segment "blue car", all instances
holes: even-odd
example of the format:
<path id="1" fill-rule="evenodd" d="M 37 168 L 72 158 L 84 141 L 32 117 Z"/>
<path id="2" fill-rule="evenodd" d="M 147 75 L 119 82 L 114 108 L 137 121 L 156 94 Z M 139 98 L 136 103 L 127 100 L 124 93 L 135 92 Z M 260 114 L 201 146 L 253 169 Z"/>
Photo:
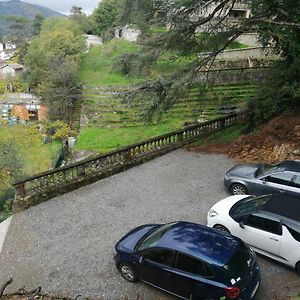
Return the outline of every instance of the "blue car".
<path id="1" fill-rule="evenodd" d="M 238 238 L 211 228 L 197 224 L 185 222 L 175 222 L 161 225 L 153 224 L 143 225 L 129 232 L 115 246 L 116 253 L 115 258 L 117 266 L 124 278 L 131 282 L 140 280 L 183 299 L 216 299 L 220 300 L 231 299 L 253 299 L 260 283 L 260 270 L 257 264 L 255 253 L 243 242 Z"/>

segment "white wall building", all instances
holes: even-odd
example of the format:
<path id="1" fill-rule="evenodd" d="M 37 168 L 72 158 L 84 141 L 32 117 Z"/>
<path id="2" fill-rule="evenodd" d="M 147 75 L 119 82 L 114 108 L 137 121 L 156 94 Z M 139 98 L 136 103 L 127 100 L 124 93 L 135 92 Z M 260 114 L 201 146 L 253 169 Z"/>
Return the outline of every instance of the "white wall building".
<path id="1" fill-rule="evenodd" d="M 115 31 L 115 37 L 118 38 L 122 38 L 128 41 L 132 42 L 136 42 L 138 38 L 141 33 L 141 31 L 137 29 L 132 28 L 128 25 L 126 25 L 122 28 L 120 28 Z"/>
<path id="2" fill-rule="evenodd" d="M 14 78 L 24 70 L 24 67 L 21 65 L 16 63 L 14 64 L 5 64 L 0 67 L 0 78 Z"/>
<path id="3" fill-rule="evenodd" d="M 90 35 L 86 34 L 85 36 L 86 40 L 86 45 L 88 50 L 89 49 L 94 46 L 101 45 L 103 44 L 103 42 L 102 38 L 96 35 Z"/>

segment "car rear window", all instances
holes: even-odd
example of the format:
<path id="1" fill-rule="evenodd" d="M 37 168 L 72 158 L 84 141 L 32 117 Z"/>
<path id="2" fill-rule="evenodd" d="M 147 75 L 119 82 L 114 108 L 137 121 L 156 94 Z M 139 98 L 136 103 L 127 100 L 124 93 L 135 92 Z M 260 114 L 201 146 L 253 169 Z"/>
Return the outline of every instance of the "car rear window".
<path id="1" fill-rule="evenodd" d="M 151 233 L 143 239 L 137 243 L 136 250 L 140 251 L 153 247 L 155 247 L 161 238 L 175 223 L 169 223 L 160 226 L 157 228 Z"/>
<path id="2" fill-rule="evenodd" d="M 251 266 L 253 255 L 252 257 L 252 253 L 247 245 L 242 242 L 241 242 L 239 247 L 237 249 L 233 256 L 232 256 L 228 262 L 223 268 L 227 271 L 230 278 L 235 278 L 241 275 L 245 270 Z"/>
<path id="3" fill-rule="evenodd" d="M 277 172 L 284 171 L 284 168 L 280 162 L 279 164 L 271 165 L 267 165 L 262 167 L 257 170 L 255 176 L 257 177 L 266 175 L 272 173 Z"/>
<path id="4" fill-rule="evenodd" d="M 268 196 L 264 196 L 256 198 L 253 198 L 253 196 L 245 198 L 244 199 L 236 203 L 231 209 L 229 214 L 232 216 L 235 215 L 241 215 L 251 213 L 259 210 L 269 201 L 269 197 Z"/>
<path id="5" fill-rule="evenodd" d="M 296 241 L 300 242 L 300 225 L 292 224 L 293 223 L 289 223 L 287 224 L 283 224 L 286 226 L 290 233 Z"/>

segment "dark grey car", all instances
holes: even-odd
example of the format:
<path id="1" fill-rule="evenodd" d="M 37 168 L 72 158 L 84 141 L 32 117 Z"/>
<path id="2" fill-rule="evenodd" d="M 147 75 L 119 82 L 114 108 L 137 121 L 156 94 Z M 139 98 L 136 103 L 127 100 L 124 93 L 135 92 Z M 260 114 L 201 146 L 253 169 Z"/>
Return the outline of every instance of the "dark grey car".
<path id="1" fill-rule="evenodd" d="M 273 165 L 261 164 L 250 164 L 238 165 L 229 170 L 225 175 L 224 180 L 224 184 L 226 188 L 230 193 L 235 195 L 242 194 L 250 194 L 259 195 L 275 193 L 284 193 L 300 197 L 300 161 L 296 160 L 289 160 Z"/>

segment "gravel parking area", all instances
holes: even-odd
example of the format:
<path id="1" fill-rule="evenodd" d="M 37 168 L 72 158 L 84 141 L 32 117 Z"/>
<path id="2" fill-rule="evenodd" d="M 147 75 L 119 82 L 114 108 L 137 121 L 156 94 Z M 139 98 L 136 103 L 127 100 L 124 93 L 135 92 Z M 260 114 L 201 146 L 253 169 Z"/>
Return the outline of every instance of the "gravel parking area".
<path id="1" fill-rule="evenodd" d="M 160 223 L 178 220 L 184 220 L 206 224 L 206 212 L 215 202 L 227 196 L 223 186 L 223 173 L 235 163 L 223 155 L 198 154 L 181 149 L 147 163 L 56 198 L 20 213 L 14 216 L 0 256 L 0 287 L 11 275 L 15 281 L 5 292 L 13 292 L 24 286 L 29 290 L 41 286 L 43 291 L 55 295 L 78 296 L 102 299 L 137 299 L 138 294 L 145 299 L 174 299 L 174 298 L 142 283 L 132 284 L 125 281 L 116 269 L 113 260 L 113 248 L 117 240 L 130 229 L 145 223 Z M 262 285 L 256 299 L 267 300 L 275 290 L 296 282 L 300 284 L 300 279 L 294 272 L 274 262 L 259 257 L 263 275 Z"/>

